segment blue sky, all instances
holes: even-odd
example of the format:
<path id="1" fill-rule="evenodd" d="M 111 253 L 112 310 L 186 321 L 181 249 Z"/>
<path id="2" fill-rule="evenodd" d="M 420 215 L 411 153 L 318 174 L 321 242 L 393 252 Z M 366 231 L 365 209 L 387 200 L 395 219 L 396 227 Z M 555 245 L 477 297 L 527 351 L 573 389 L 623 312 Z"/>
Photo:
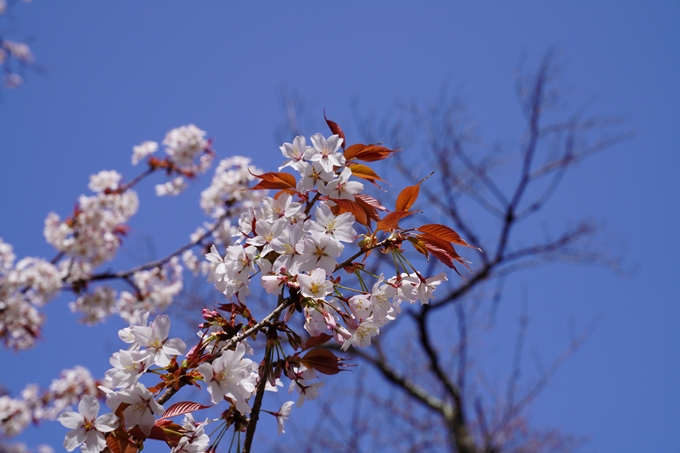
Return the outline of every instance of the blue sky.
<path id="1" fill-rule="evenodd" d="M 3 92 L 0 104 L 0 235 L 21 256 L 53 256 L 42 235 L 44 217 L 50 210 L 66 215 L 79 194 L 85 193 L 89 175 L 103 169 L 116 169 L 131 176 L 131 147 L 145 140 L 160 140 L 170 128 L 192 122 L 208 132 L 219 155 L 250 155 L 258 166 L 270 170 L 281 161 L 273 134 L 284 118 L 279 99 L 281 85 L 298 90 L 318 112 L 320 132 L 322 108 L 348 131 L 355 131 L 350 100 L 382 116 L 399 100 L 435 100 L 446 82 L 460 94 L 481 134 L 491 142 L 515 143 L 523 121 L 514 94 L 513 72 L 524 54 L 530 67 L 552 45 L 559 50 L 564 69 L 562 83 L 565 97 L 574 108 L 587 104 L 593 114 L 624 117 L 619 131 L 634 131 L 635 137 L 584 162 L 567 175 L 547 214 L 554 229 L 586 217 L 604 226 L 602 241 L 626 244 L 623 275 L 598 267 L 555 265 L 515 276 L 498 315 L 514 320 L 525 290 L 531 317 L 528 345 L 549 358 L 566 346 L 570 319 L 581 329 L 601 313 L 605 317 L 584 347 L 561 368 L 532 410 L 535 423 L 590 437 L 586 452 L 680 451 L 680 332 L 680 279 L 678 257 L 680 138 L 680 5 L 677 1 L 527 2 L 515 6 L 505 2 L 269 2 L 251 3 L 155 1 L 139 2 L 35 2 L 15 7 L 15 22 L 1 25 L 11 39 L 31 38 L 33 51 L 48 70 L 45 75 L 29 74 L 23 88 Z M 76 353 L 95 373 L 107 370 L 106 350 L 117 346 L 113 319 L 98 334 L 76 324 L 62 297 L 49 306 L 45 343 L 27 353 L 0 352 L 1 363 L 18 372 L 3 376 L 3 383 L 15 393 L 27 382 L 49 383 Z M 142 194 L 142 208 L 132 223 L 135 234 L 127 253 L 151 233 L 160 256 L 186 237 L 203 218 L 195 201 L 199 187 L 176 200 L 160 200 Z M 41 441 L 60 446 L 64 430 L 48 428 Z M 77 335 L 94 335 L 97 340 L 83 344 Z M 61 350 L 70 359 L 53 360 Z M 490 351 L 502 355 L 502 345 Z"/>

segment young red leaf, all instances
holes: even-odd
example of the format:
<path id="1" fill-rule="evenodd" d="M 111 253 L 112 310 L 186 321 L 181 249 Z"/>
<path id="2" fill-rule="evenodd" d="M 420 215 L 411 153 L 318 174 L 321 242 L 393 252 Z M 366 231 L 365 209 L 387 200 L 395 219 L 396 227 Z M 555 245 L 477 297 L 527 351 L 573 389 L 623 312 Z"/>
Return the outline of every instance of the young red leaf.
<path id="1" fill-rule="evenodd" d="M 377 224 L 379 230 L 387 231 L 399 228 L 398 222 L 402 219 L 416 213 L 417 211 L 408 212 L 404 211 L 395 211 L 388 214 L 382 219 Z"/>
<path id="2" fill-rule="evenodd" d="M 365 226 L 370 226 L 370 221 L 366 212 L 361 206 L 353 201 L 345 199 L 330 199 L 339 206 L 341 212 L 349 212 L 354 216 L 356 221 Z"/>
<path id="3" fill-rule="evenodd" d="M 343 153 L 346 160 L 347 161 L 348 161 L 354 158 L 359 154 L 360 154 L 362 150 L 366 148 L 367 146 L 363 144 L 355 144 L 346 148 Z"/>
<path id="4" fill-rule="evenodd" d="M 361 204 L 365 204 L 369 205 L 378 210 L 387 211 L 387 209 L 375 198 L 365 194 L 355 194 L 355 200 Z"/>
<path id="5" fill-rule="evenodd" d="M 160 418 L 161 419 L 170 418 L 175 416 L 193 412 L 203 409 L 208 408 L 213 406 L 205 406 L 198 403 L 188 401 L 184 402 L 178 402 L 170 406 L 164 413 Z"/>
<path id="6" fill-rule="evenodd" d="M 346 142 L 345 136 L 343 131 L 338 124 L 326 118 L 325 109 L 324 111 L 324 118 L 330 129 L 332 133 L 338 135 L 339 137 L 343 139 L 341 145 L 344 151 L 345 148 Z"/>
<path id="7" fill-rule="evenodd" d="M 419 192 L 419 188 L 420 182 L 413 186 L 409 186 L 402 190 L 398 196 L 396 202 L 396 211 L 408 211 L 413 205 L 417 199 Z"/>
<path id="8" fill-rule="evenodd" d="M 429 252 L 443 263 L 448 267 L 452 269 L 459 275 L 461 275 L 460 273 L 454 265 L 450 256 L 446 251 L 434 245 L 427 243 L 426 247 Z"/>
<path id="9" fill-rule="evenodd" d="M 315 346 L 319 346 L 325 343 L 334 337 L 325 333 L 320 333 L 319 335 L 314 337 L 310 337 L 307 341 L 303 343 L 302 347 L 302 351 L 309 349 Z"/>
<path id="10" fill-rule="evenodd" d="M 361 194 L 356 194 L 355 197 L 355 201 L 358 205 L 362 207 L 365 212 L 370 219 L 377 221 L 379 220 L 379 215 L 377 211 L 378 208 L 374 205 L 376 204 L 384 209 L 377 200 L 367 195 Z"/>
<path id="11" fill-rule="evenodd" d="M 417 199 L 419 192 L 419 188 L 420 184 L 432 176 L 435 173 L 433 172 L 427 176 L 419 181 L 416 185 L 407 187 L 398 195 L 396 203 L 396 210 L 409 211 Z"/>
<path id="12" fill-rule="evenodd" d="M 260 175 L 252 175 L 262 180 L 259 183 L 250 190 L 269 189 L 295 189 L 296 185 L 296 181 L 294 176 L 288 173 L 282 172 L 270 172 Z"/>
<path id="13" fill-rule="evenodd" d="M 126 437 L 117 437 L 113 432 L 107 434 L 105 439 L 107 447 L 110 449 L 111 453 L 135 453 L 139 450 L 136 445 Z"/>
<path id="14" fill-rule="evenodd" d="M 352 262 L 348 264 L 347 264 L 342 267 L 348 274 L 352 274 L 356 272 L 359 269 L 364 269 L 365 267 L 366 266 L 362 263 L 356 262 Z"/>
<path id="15" fill-rule="evenodd" d="M 410 242 L 415 250 L 420 253 L 424 255 L 429 261 L 429 255 L 427 247 L 427 244 L 421 240 L 417 237 L 410 237 L 406 239 Z"/>
<path id="16" fill-rule="evenodd" d="M 418 230 L 431 235 L 452 243 L 472 248 L 476 248 L 477 250 L 482 251 L 480 248 L 469 245 L 468 243 L 459 236 L 457 232 L 447 226 L 439 224 L 427 224 L 417 228 Z"/>
<path id="17" fill-rule="evenodd" d="M 324 374 L 331 375 L 336 374 L 340 372 L 340 366 L 347 366 L 341 363 L 343 359 L 336 356 L 329 350 L 324 348 L 317 348 L 308 352 L 305 356 L 301 358 L 301 362 L 308 368 L 313 368 L 317 371 Z"/>
<path id="18" fill-rule="evenodd" d="M 128 433 L 133 437 L 159 440 L 166 442 L 178 442 L 181 436 L 177 432 L 181 427 L 170 420 L 164 419 L 159 419 L 154 423 L 148 436 L 143 433 L 138 425 L 128 430 Z"/>
<path id="19" fill-rule="evenodd" d="M 389 157 L 394 154 L 398 150 L 391 150 L 385 147 L 378 145 L 373 145 L 355 144 L 347 148 L 344 153 L 345 158 L 347 161 L 354 159 L 369 162 L 379 161 Z"/>
<path id="20" fill-rule="evenodd" d="M 456 251 L 453 246 L 450 242 L 431 235 L 426 233 L 418 236 L 420 240 L 424 241 L 426 243 L 444 251 L 448 254 L 451 259 L 454 259 L 464 265 L 468 268 L 470 268 L 466 260 L 461 257 Z"/>
<path id="21" fill-rule="evenodd" d="M 122 453 L 122 450 L 120 445 L 118 441 L 113 435 L 110 434 L 106 436 L 105 441 L 107 445 L 107 446 L 111 451 L 113 453 Z M 127 443 L 126 439 L 123 442 Z"/>
<path id="22" fill-rule="evenodd" d="M 368 180 L 377 186 L 380 187 L 375 181 L 385 181 L 380 177 L 369 167 L 361 164 L 354 163 L 350 163 L 346 166 L 351 170 L 353 175 L 356 177 Z"/>
<path id="23" fill-rule="evenodd" d="M 399 150 L 392 150 L 380 145 L 367 145 L 355 158 L 362 161 L 369 162 L 379 161 L 390 157 Z"/>

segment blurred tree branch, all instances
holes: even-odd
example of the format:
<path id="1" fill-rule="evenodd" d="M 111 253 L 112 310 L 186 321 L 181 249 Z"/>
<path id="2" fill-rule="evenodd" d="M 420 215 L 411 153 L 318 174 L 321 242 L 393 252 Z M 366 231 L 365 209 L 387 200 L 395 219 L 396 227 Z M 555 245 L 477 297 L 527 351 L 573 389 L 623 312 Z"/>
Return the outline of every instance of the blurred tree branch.
<path id="1" fill-rule="evenodd" d="M 461 119 L 460 103 L 444 95 L 436 105 L 428 107 L 417 103 L 402 106 L 400 113 L 381 119 L 356 113 L 359 133 L 370 144 L 372 137 L 390 137 L 390 147 L 414 150 L 417 137 L 426 136 L 415 161 L 408 160 L 408 153 L 398 153 L 389 169 L 397 172 L 413 185 L 423 177 L 418 172 L 421 163 L 436 168 L 435 180 L 421 185 L 421 193 L 430 205 L 423 214 L 454 227 L 461 236 L 485 252 L 475 252 L 471 273 L 463 278 L 450 278 L 447 291 L 427 305 L 408 308 L 412 324 L 401 323 L 383 331 L 371 349 L 353 349 L 352 354 L 372 367 L 379 377 L 398 390 L 399 397 L 384 398 L 374 395 L 375 403 L 363 426 L 376 439 L 381 438 L 380 428 L 370 421 L 379 409 L 409 425 L 429 420 L 424 432 L 392 439 L 391 449 L 402 451 L 440 451 L 443 447 L 452 452 L 469 453 L 574 451 L 582 444 L 578 439 L 555 430 L 532 430 L 527 426 L 526 411 L 561 364 L 585 342 L 597 322 L 574 338 L 526 390 L 521 391 L 521 362 L 524 340 L 528 327 L 528 316 L 525 312 L 520 318 L 512 368 L 503 397 L 481 388 L 475 374 L 481 372 L 470 359 L 471 339 L 480 334 L 478 313 L 483 302 L 490 302 L 490 313 L 501 298 L 506 278 L 513 273 L 555 262 L 571 262 L 595 264 L 617 269 L 621 260 L 596 244 L 597 227 L 590 221 L 581 221 L 554 236 L 547 234 L 522 245 L 522 227 L 530 219 L 535 220 L 552 198 L 567 171 L 590 156 L 628 139 L 631 133 L 605 134 L 620 120 L 589 118 L 580 110 L 565 119 L 556 114 L 561 101 L 557 81 L 560 71 L 554 52 L 550 51 L 541 60 L 534 72 L 517 72 L 516 93 L 525 123 L 517 151 L 506 152 L 499 146 L 486 146 Z M 297 103 L 301 96 L 295 92 L 283 96 L 288 119 L 280 129 L 295 133 L 309 105 Z M 357 443 L 327 442 L 324 451 L 361 451 Z M 417 402 L 422 410 L 402 411 L 397 403 Z M 442 322 L 456 323 L 455 336 L 442 330 Z M 405 335 L 412 335 L 407 354 L 403 349 Z M 428 437 L 439 440 L 434 443 L 424 442 Z M 355 413 L 352 424 L 357 427 Z"/>

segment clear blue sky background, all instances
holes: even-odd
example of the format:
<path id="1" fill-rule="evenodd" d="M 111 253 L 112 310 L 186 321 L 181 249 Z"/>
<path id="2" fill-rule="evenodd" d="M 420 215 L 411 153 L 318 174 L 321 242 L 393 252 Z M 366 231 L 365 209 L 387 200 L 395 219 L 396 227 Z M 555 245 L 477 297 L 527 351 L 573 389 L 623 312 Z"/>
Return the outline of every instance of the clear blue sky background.
<path id="1" fill-rule="evenodd" d="M 103 169 L 116 169 L 131 176 L 131 147 L 145 140 L 160 141 L 168 129 L 192 122 L 208 132 L 219 155 L 250 155 L 261 168 L 272 169 L 281 159 L 272 133 L 283 118 L 278 89 L 284 82 L 343 125 L 352 125 L 351 96 L 360 96 L 361 104 L 383 115 L 397 99 L 435 99 L 443 82 L 454 82 L 488 140 L 516 141 L 521 120 L 513 89 L 513 72 L 523 52 L 533 61 L 556 44 L 565 63 L 563 85 L 575 101 L 589 100 L 591 113 L 626 116 L 621 130 L 635 130 L 635 138 L 586 161 L 568 175 L 554 201 L 551 221 L 556 228 L 586 216 L 606 226 L 605 239 L 626 242 L 625 276 L 601 268 L 558 265 L 516 276 L 499 315 L 514 319 L 525 287 L 532 321 L 527 346 L 550 358 L 568 342 L 568 320 L 583 328 L 601 312 L 605 318 L 586 345 L 563 367 L 533 407 L 535 423 L 590 437 L 587 452 L 680 452 L 680 299 L 679 182 L 680 157 L 680 1 L 646 2 L 620 1 L 523 2 L 519 7 L 503 2 L 275 2 L 161 1 L 129 2 L 41 1 L 18 5 L 9 38 L 35 37 L 31 48 L 49 70 L 45 76 L 29 74 L 25 87 L 4 93 L 0 106 L 0 237 L 14 246 L 17 256 L 53 256 L 42 235 L 43 221 L 49 210 L 68 215 L 78 194 L 85 193 L 89 175 Z M 77 325 L 61 297 L 47 308 L 48 320 L 44 343 L 27 353 L 0 352 L 2 383 L 16 393 L 29 381 L 47 386 L 62 368 L 82 363 L 99 376 L 108 368 L 107 355 L 118 346 L 114 331 L 120 325 L 112 320 L 99 333 Z M 137 239 L 152 232 L 159 256 L 184 240 L 200 220 L 196 189 L 177 200 L 158 200 L 143 194 L 141 211 L 132 222 Z M 42 441 L 59 448 L 66 430 L 48 423 L 45 430 L 31 431 L 22 439 L 31 445 Z M 135 254 L 136 238 L 123 253 Z"/>

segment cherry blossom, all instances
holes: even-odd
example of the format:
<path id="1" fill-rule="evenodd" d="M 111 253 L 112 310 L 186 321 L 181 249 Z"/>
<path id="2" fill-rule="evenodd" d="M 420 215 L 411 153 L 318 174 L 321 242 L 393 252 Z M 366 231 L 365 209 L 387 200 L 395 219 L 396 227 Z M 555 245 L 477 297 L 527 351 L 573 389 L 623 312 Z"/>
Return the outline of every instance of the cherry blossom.
<path id="1" fill-rule="evenodd" d="M 150 141 L 146 141 L 138 145 L 133 147 L 132 165 L 136 165 L 147 156 L 156 152 L 159 146 L 158 142 Z"/>
<path id="2" fill-rule="evenodd" d="M 306 140 L 304 136 L 299 135 L 294 139 L 293 143 L 284 143 L 280 148 L 283 155 L 289 159 L 284 164 L 279 167 L 279 171 L 286 167 L 290 166 L 299 171 L 305 157 L 311 155 L 313 151 L 306 145 Z"/>
<path id="3" fill-rule="evenodd" d="M 69 303 L 69 309 L 73 312 L 79 312 L 84 315 L 80 320 L 80 322 L 90 325 L 96 324 L 101 322 L 112 314 L 117 312 L 116 305 L 116 291 L 110 287 L 102 286 L 98 286 L 91 291 L 80 296 L 73 302 Z"/>
<path id="4" fill-rule="evenodd" d="M 280 236 L 276 238 L 271 242 L 271 246 L 274 251 L 279 254 L 274 263 L 273 267 L 276 268 L 286 267 L 291 274 L 297 274 L 300 262 L 298 258 L 299 254 L 296 249 L 298 242 L 303 238 L 303 232 L 299 225 L 293 224 L 286 227 L 283 231 Z"/>
<path id="5" fill-rule="evenodd" d="M 128 351 L 123 350 L 114 353 L 110 360 L 110 364 L 114 367 L 105 373 L 105 376 L 113 388 L 125 388 L 133 386 L 141 376 L 147 370 L 151 363 L 151 357 L 144 351 Z"/>
<path id="6" fill-rule="evenodd" d="M 332 180 L 334 175 L 331 171 L 326 171 L 319 162 L 310 162 L 312 163 L 301 162 L 298 169 L 302 177 L 298 182 L 296 187 L 299 192 L 304 193 L 308 192 L 314 189 L 318 182 L 321 181 L 320 188 L 324 182 L 328 182 Z"/>
<path id="7" fill-rule="evenodd" d="M 120 180 L 122 179 L 122 175 L 117 172 L 113 170 L 108 171 L 101 171 L 97 174 L 90 177 L 90 182 L 88 186 L 92 191 L 97 193 L 102 192 L 107 189 L 114 190 L 118 188 Z"/>
<path id="8" fill-rule="evenodd" d="M 325 270 L 327 275 L 331 275 L 334 271 L 337 264 L 336 258 L 339 258 L 344 248 L 342 244 L 325 235 L 316 237 L 310 236 L 305 237 L 296 244 L 296 251 L 300 254 L 299 261 L 299 271 L 308 271 L 318 267 Z"/>
<path id="9" fill-rule="evenodd" d="M 355 181 L 349 181 L 349 179 L 352 174 L 351 168 L 344 167 L 338 178 L 330 181 L 323 185 L 319 185 L 319 192 L 333 199 L 348 199 L 354 201 L 354 195 L 359 193 L 364 189 L 364 185 L 362 183 Z"/>
<path id="10" fill-rule="evenodd" d="M 284 426 L 284 422 L 288 419 L 294 403 L 293 401 L 289 401 L 284 403 L 276 414 L 278 435 L 285 433 Z"/>
<path id="11" fill-rule="evenodd" d="M 11 437 L 20 433 L 30 424 L 32 417 L 30 406 L 24 401 L 20 399 L 14 399 L 6 395 L 0 396 L 0 431 L 6 436 Z"/>
<path id="12" fill-rule="evenodd" d="M 200 205 L 204 212 L 214 219 L 219 218 L 229 211 L 235 219 L 242 213 L 261 204 L 261 200 L 264 195 L 264 191 L 253 191 L 245 190 L 255 178 L 254 174 L 262 174 L 262 170 L 250 165 L 251 159 L 240 156 L 236 156 L 220 161 L 216 169 L 210 186 L 201 193 Z"/>
<path id="13" fill-rule="evenodd" d="M 326 280 L 326 270 L 318 268 L 314 270 L 310 275 L 300 274 L 298 276 L 298 281 L 300 284 L 300 290 L 302 295 L 313 299 L 322 300 L 333 291 L 333 285 L 331 281 Z"/>
<path id="14" fill-rule="evenodd" d="M 319 395 L 318 389 L 324 385 L 324 382 L 316 382 L 310 383 L 309 381 L 317 378 L 317 374 L 315 370 L 306 368 L 304 365 L 300 365 L 289 378 L 291 378 L 291 383 L 289 387 L 289 393 L 292 393 L 294 389 L 300 394 L 296 404 L 297 408 L 302 406 L 306 400 L 315 400 Z"/>
<path id="15" fill-rule="evenodd" d="M 421 281 L 417 288 L 418 296 L 418 301 L 419 299 L 422 305 L 428 304 L 430 300 L 434 297 L 433 293 L 437 287 L 444 281 L 447 281 L 447 277 L 444 273 L 440 273 L 435 276 L 428 278 L 424 281 Z"/>
<path id="16" fill-rule="evenodd" d="M 271 222 L 275 221 L 282 218 L 292 219 L 301 209 L 302 205 L 301 203 L 292 201 L 292 195 L 284 193 L 276 199 L 269 197 L 264 197 L 261 211 L 262 215 L 257 217 L 263 218 Z"/>
<path id="17" fill-rule="evenodd" d="M 315 211 L 315 220 L 305 222 L 304 228 L 312 237 L 317 238 L 325 235 L 336 241 L 343 242 L 353 242 L 357 233 L 352 227 L 355 221 L 354 215 L 347 213 L 343 213 L 338 216 L 333 215 L 329 206 L 325 203 L 319 203 Z"/>
<path id="18" fill-rule="evenodd" d="M 216 404 L 226 397 L 231 399 L 239 411 L 246 414 L 250 413 L 251 409 L 246 402 L 255 389 L 256 376 L 256 364 L 251 360 L 243 357 L 246 351 L 244 344 L 239 342 L 235 350 L 225 350 L 220 357 L 214 360 L 212 364 L 206 363 L 201 364 L 198 369 L 208 385 L 208 392 L 210 393 L 212 402 Z"/>
<path id="19" fill-rule="evenodd" d="M 175 164 L 180 167 L 189 168 L 193 163 L 194 158 L 205 150 L 208 144 L 205 138 L 206 132 L 198 128 L 194 124 L 189 125 L 176 128 L 168 132 L 163 142 L 165 146 L 165 151 Z"/>
<path id="20" fill-rule="evenodd" d="M 207 451 L 209 445 L 210 439 L 208 435 L 203 432 L 207 421 L 196 425 L 192 413 L 187 413 L 184 417 L 182 425 L 182 436 L 178 443 L 171 451 L 171 453 L 195 453 Z"/>
<path id="21" fill-rule="evenodd" d="M 78 446 L 82 444 L 81 450 L 85 453 L 98 453 L 106 448 L 106 444 L 104 434 L 112 431 L 118 427 L 119 422 L 117 417 L 113 414 L 107 414 L 97 417 L 99 410 L 99 403 L 96 398 L 90 395 L 85 395 L 78 405 L 78 412 L 64 412 L 58 417 L 58 421 L 64 426 L 71 429 L 66 435 L 64 442 L 64 448 L 69 452 L 74 450 Z"/>
<path id="22" fill-rule="evenodd" d="M 371 338 L 379 334 L 379 329 L 384 323 L 370 317 L 363 321 L 362 321 L 352 334 L 350 338 L 346 339 L 341 348 L 344 352 L 348 349 L 350 345 L 354 346 L 365 347 L 371 345 Z"/>
<path id="23" fill-rule="evenodd" d="M 179 338 L 167 339 L 170 327 L 170 318 L 166 315 L 161 315 L 156 317 L 149 327 L 136 327 L 132 330 L 132 334 L 137 344 L 147 348 L 148 354 L 152 359 L 153 363 L 161 367 L 165 367 L 169 365 L 171 360 L 170 356 L 183 354 L 186 349 L 186 344 Z"/>
<path id="24" fill-rule="evenodd" d="M 332 135 L 327 139 L 318 133 L 312 136 L 311 139 L 314 149 L 307 158 L 313 162 L 319 162 L 325 171 L 329 172 L 333 171 L 333 166 L 343 166 L 345 163 L 345 159 L 342 153 L 337 152 L 344 140 L 337 135 Z"/>
<path id="25" fill-rule="evenodd" d="M 156 402 L 152 393 L 142 384 L 138 382 L 132 387 L 118 392 L 113 392 L 119 402 L 130 404 L 123 412 L 125 422 L 128 427 L 132 427 L 138 424 L 140 429 L 145 435 L 149 434 L 156 420 L 155 417 L 164 414 L 164 407 Z"/>
<path id="26" fill-rule="evenodd" d="M 163 196 L 174 196 L 178 195 L 182 192 L 188 187 L 186 182 L 184 178 L 180 176 L 175 178 L 162 184 L 159 184 L 155 186 L 156 195 L 160 197 Z"/>

